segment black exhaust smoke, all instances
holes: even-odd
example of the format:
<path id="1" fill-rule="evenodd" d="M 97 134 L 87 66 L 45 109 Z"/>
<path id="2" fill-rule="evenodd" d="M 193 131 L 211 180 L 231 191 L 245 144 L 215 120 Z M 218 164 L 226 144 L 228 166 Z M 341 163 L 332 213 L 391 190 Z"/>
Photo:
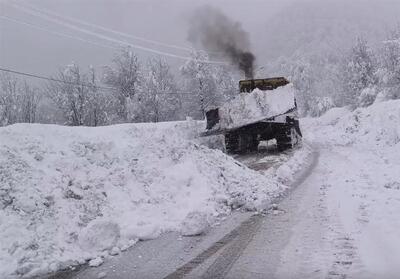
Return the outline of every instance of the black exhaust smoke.
<path id="1" fill-rule="evenodd" d="M 252 79 L 253 75 L 255 56 L 249 51 L 250 45 L 249 34 L 243 30 L 241 24 L 230 19 L 217 9 L 209 6 L 205 6 L 196 10 L 193 17 L 190 20 L 188 40 L 193 43 L 195 47 L 204 49 L 213 57 L 228 57 L 232 63 L 236 65 L 239 69 L 243 71 L 247 79 Z"/>

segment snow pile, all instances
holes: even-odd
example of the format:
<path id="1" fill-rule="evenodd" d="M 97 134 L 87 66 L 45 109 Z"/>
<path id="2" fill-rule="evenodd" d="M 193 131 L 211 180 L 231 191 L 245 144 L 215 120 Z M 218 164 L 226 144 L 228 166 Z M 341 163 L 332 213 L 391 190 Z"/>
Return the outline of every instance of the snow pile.
<path id="1" fill-rule="evenodd" d="M 303 143 L 301 148 L 294 153 L 285 163 L 281 165 L 274 171 L 277 179 L 286 185 L 290 185 L 295 182 L 303 176 L 305 172 L 307 172 L 315 160 L 312 148 L 305 143 Z"/>
<path id="2" fill-rule="evenodd" d="M 332 255 L 344 254 L 340 245 L 335 245 L 335 237 L 342 239 L 345 235 L 351 244 L 346 247 L 354 247 L 350 258 L 344 260 L 358 263 L 348 268 L 346 275 L 351 278 L 397 278 L 400 271 L 399 263 L 400 259 L 400 174 L 400 99 L 375 103 L 368 107 L 352 111 L 342 108 L 332 109 L 319 119 L 308 119 L 303 121 L 305 137 L 312 140 L 315 146 L 320 146 L 321 152 L 321 159 L 313 183 L 319 185 L 327 199 L 323 206 L 328 215 L 329 227 L 332 235 L 326 238 L 332 243 Z M 315 258 L 320 259 L 328 254 L 319 252 L 324 245 L 319 245 Z"/>
<path id="3" fill-rule="evenodd" d="M 0 278 L 8 278 L 20 275 L 30 276 L 60 269 L 76 263 L 83 263 L 91 259 L 90 265 L 96 266 L 102 263 L 104 257 L 117 254 L 135 243 L 139 239 L 151 239 L 167 231 L 181 231 L 186 235 L 200 234 L 219 217 L 225 216 L 234 208 L 243 207 L 253 210 L 266 205 L 286 188 L 270 175 L 263 175 L 251 170 L 217 150 L 212 150 L 200 144 L 194 139 L 197 132 L 202 130 L 204 123 L 189 121 L 155 124 L 121 125 L 97 128 L 76 128 L 47 125 L 15 125 L 0 129 Z"/>
<path id="4" fill-rule="evenodd" d="M 334 144 L 345 145 L 356 144 L 360 144 L 384 146 L 394 146 L 400 142 L 400 100 L 393 100 L 389 101 L 376 103 L 366 108 L 360 108 L 352 112 L 345 108 L 336 108 L 329 111 L 324 115 L 317 119 L 306 119 L 305 122 L 307 138 L 312 139 L 325 137 L 324 142 Z"/>
<path id="5" fill-rule="evenodd" d="M 263 91 L 256 89 L 250 93 L 241 93 L 240 95 L 229 102 L 225 103 L 219 110 L 220 122 L 217 128 L 222 129 L 228 129 L 245 125 L 286 113 L 287 112 L 295 107 L 295 102 L 294 89 L 292 84 L 290 84 L 271 91 Z"/>

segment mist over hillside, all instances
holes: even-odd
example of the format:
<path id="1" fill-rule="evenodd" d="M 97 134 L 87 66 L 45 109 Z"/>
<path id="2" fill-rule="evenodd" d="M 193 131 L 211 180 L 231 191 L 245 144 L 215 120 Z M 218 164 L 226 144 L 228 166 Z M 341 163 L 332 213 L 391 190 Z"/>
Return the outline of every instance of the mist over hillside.
<path id="1" fill-rule="evenodd" d="M 372 46 L 378 44 L 388 35 L 388 30 L 393 29 L 399 21 L 400 5 L 400 1 L 376 1 L 378 0 L 366 1 L 359 0 L 353 1 L 297 1 L 288 6 L 271 18 L 266 21 L 264 28 L 264 34 L 261 34 L 256 43 L 258 53 L 263 49 L 265 62 L 274 60 L 280 56 L 290 56 L 294 54 L 300 55 L 309 54 L 325 54 L 329 52 L 343 51 L 351 47 L 357 37 L 361 36 L 368 40 Z"/>

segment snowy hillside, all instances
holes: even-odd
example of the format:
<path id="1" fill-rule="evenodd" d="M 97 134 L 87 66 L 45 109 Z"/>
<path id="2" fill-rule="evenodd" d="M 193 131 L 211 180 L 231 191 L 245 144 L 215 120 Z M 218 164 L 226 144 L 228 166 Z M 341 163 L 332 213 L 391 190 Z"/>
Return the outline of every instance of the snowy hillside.
<path id="1" fill-rule="evenodd" d="M 101 256 L 116 254 L 132 245 L 139 239 L 150 239 L 170 230 L 180 231 L 185 235 L 201 233 L 207 226 L 214 223 L 218 217 L 226 216 L 234 208 L 242 207 L 253 209 L 263 206 L 286 188 L 270 175 L 263 175 L 251 170 L 217 150 L 211 150 L 194 139 L 198 131 L 205 126 L 203 122 L 188 121 L 157 124 L 130 124 L 98 128 L 75 128 L 47 125 L 14 125 L 0 129 L 0 240 L 0 278 L 7 278 L 12 275 L 30 275 L 57 270 L 66 266 L 91 259 L 90 265 L 101 265 Z"/>
<path id="2" fill-rule="evenodd" d="M 352 112 L 344 108 L 336 108 L 332 109 L 319 118 L 305 120 L 307 127 L 308 138 L 314 140 L 317 138 L 323 139 L 324 142 L 332 144 L 361 146 L 370 149 L 381 147 L 382 151 L 387 149 L 398 148 L 400 140 L 400 100 L 391 100 L 393 101 L 378 102 L 371 106 L 366 108 L 359 108 Z"/>

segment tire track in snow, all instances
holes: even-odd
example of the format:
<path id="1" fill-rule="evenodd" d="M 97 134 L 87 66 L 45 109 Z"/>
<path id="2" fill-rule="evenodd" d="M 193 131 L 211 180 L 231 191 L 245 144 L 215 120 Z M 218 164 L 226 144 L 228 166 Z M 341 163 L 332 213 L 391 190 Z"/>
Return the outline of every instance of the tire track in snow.
<path id="1" fill-rule="evenodd" d="M 196 257 L 169 275 L 164 278 L 167 279 L 176 279 L 183 278 L 187 275 L 194 269 L 205 262 L 209 258 L 215 254 L 220 250 L 237 238 L 243 241 L 243 245 L 233 245 L 236 248 L 240 249 L 244 249 L 246 247 L 240 247 L 247 243 L 251 240 L 251 236 L 255 234 L 261 223 L 263 216 L 261 215 L 253 215 L 248 219 L 240 224 L 241 225 L 226 235 L 221 239 L 214 244 Z M 235 255 L 231 253 L 230 259 L 233 260 Z M 239 242 L 236 240 L 236 244 Z M 214 278 L 220 278 L 216 277 L 212 276 Z"/>
<path id="2" fill-rule="evenodd" d="M 338 213 L 334 214 L 330 214 L 325 221 L 329 222 L 329 227 L 328 238 L 331 239 L 333 255 L 333 261 L 330 267 L 327 272 L 326 279 L 344 279 L 348 277 L 348 273 L 351 267 L 355 264 L 356 260 L 356 247 L 354 243 L 354 239 L 349 236 L 351 235 L 346 233 L 343 226 L 340 222 L 340 220 L 338 217 Z M 321 188 L 321 192 L 322 196 L 326 197 L 329 190 L 333 185 L 329 184 Z M 326 212 L 326 206 L 324 206 L 325 210 Z"/>
<path id="3" fill-rule="evenodd" d="M 361 201 L 356 210 L 354 218 L 355 220 L 351 231 L 345 229 L 345 228 L 339 217 L 339 208 L 335 208 L 332 215 L 331 226 L 332 240 L 335 259 L 330 268 L 326 279 L 362 278 L 361 274 L 365 274 L 364 266 L 359 254 L 356 240 L 355 240 L 369 222 L 369 204 L 365 201 Z M 360 177 L 363 185 L 359 185 L 356 187 L 370 188 L 372 184 L 372 181 L 369 173 L 362 168 L 358 168 L 349 178 L 345 180 L 347 184 L 356 182 L 355 181 L 354 177 Z M 350 165 L 357 165 L 358 161 L 347 155 L 342 154 L 342 152 L 338 151 L 333 153 L 336 157 Z M 366 199 L 366 193 L 357 193 L 357 191 L 352 191 L 350 194 L 362 200 Z M 344 191 L 344 188 L 343 188 L 335 191 Z"/>
<path id="4" fill-rule="evenodd" d="M 243 222 L 236 228 L 203 252 L 164 278 L 165 279 L 177 279 L 184 278 L 192 272 L 196 268 L 203 264 L 206 260 L 210 258 L 223 248 L 224 249 L 202 276 L 202 278 L 223 278 L 229 271 L 256 234 L 261 225 L 261 224 L 266 215 L 258 214 L 259 215 L 254 215 L 247 220 Z M 304 183 L 305 180 L 311 175 L 314 168 L 318 165 L 319 155 L 318 149 L 311 154 L 311 162 L 307 167 L 298 173 L 296 178 L 289 189 L 289 191 L 293 191 L 297 187 Z M 283 200 L 287 196 L 286 195 L 278 198 L 273 202 L 277 203 Z M 226 247 L 229 243 L 231 246 Z"/>

